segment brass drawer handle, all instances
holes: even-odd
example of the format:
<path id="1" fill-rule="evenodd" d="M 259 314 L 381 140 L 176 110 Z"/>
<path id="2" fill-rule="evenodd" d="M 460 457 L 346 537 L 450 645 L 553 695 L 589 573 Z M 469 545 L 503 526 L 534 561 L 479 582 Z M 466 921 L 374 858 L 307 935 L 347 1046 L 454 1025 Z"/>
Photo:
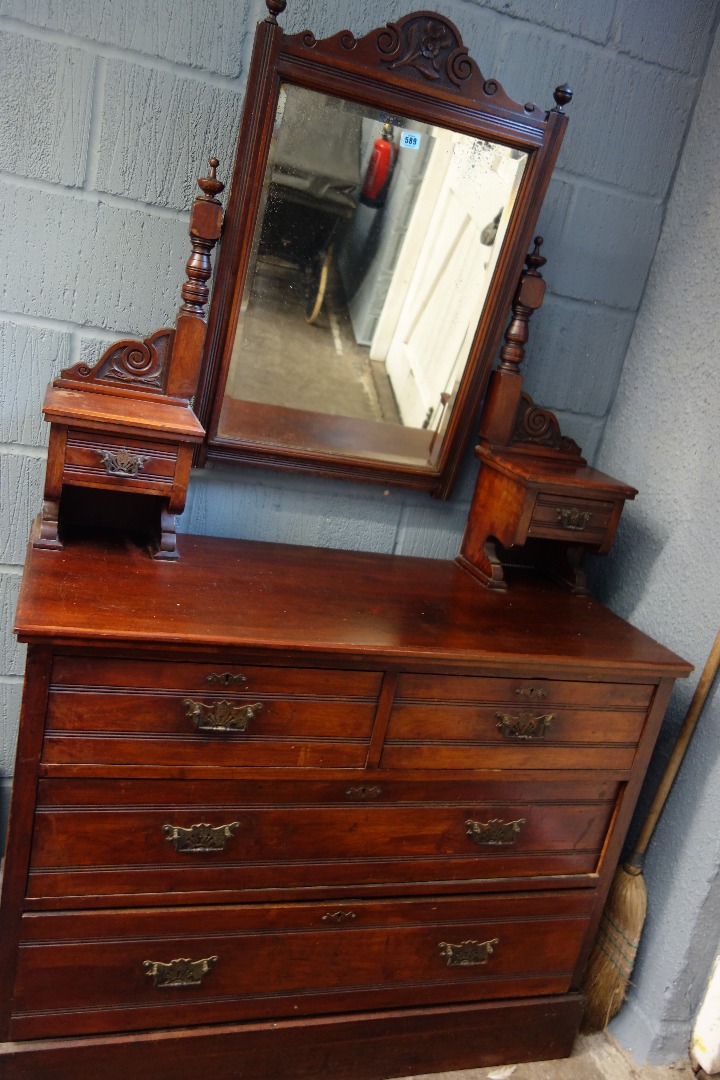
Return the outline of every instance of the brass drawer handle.
<path id="1" fill-rule="evenodd" d="M 220 684 L 224 686 L 228 686 L 232 684 L 244 684 L 247 680 L 243 674 L 233 674 L 229 672 L 223 673 L 211 673 L 206 676 L 206 682 L 213 684 Z"/>
<path id="2" fill-rule="evenodd" d="M 143 962 L 146 974 L 153 978 L 154 985 L 159 988 L 175 988 L 200 986 L 208 973 L 218 960 L 218 956 L 213 956 L 192 962 L 189 958 L 179 958 L 166 963 L 147 960 Z"/>
<path id="3" fill-rule="evenodd" d="M 134 478 L 143 468 L 149 457 L 134 454 L 122 449 L 114 453 L 107 451 L 99 451 L 100 460 L 108 474 Z"/>
<path id="4" fill-rule="evenodd" d="M 199 731 L 230 731 L 243 732 L 247 731 L 249 723 L 263 707 L 263 703 L 257 703 L 245 705 L 235 705 L 226 701 L 221 701 L 208 705 L 185 698 L 186 716 L 193 721 L 195 728 Z"/>
<path id="5" fill-rule="evenodd" d="M 498 721 L 497 727 L 506 738 L 523 740 L 544 739 L 546 729 L 550 726 L 554 718 L 554 713 L 532 716 L 528 713 L 511 713 L 496 712 L 495 716 Z"/>
<path id="6" fill-rule="evenodd" d="M 513 844 L 526 819 L 522 818 L 504 823 L 501 819 L 492 819 L 484 823 L 470 819 L 465 821 L 466 829 L 466 835 L 479 846 L 486 845 L 496 846 Z"/>
<path id="7" fill-rule="evenodd" d="M 533 687 L 527 687 L 525 688 L 519 688 L 515 690 L 515 694 L 528 699 L 539 700 L 543 699 L 547 697 L 547 692 L 545 689 Z"/>
<path id="8" fill-rule="evenodd" d="M 470 940 L 457 944 L 442 942 L 438 943 L 438 947 L 442 956 L 446 961 L 448 967 L 461 966 L 475 966 L 487 963 L 489 957 L 493 952 L 493 946 L 498 945 L 500 939 L 496 938 L 481 942 Z"/>
<path id="9" fill-rule="evenodd" d="M 355 920 L 357 917 L 356 913 L 349 911 L 337 911 L 335 912 L 328 912 L 322 916 L 321 921 L 338 923 Z"/>
<path id="10" fill-rule="evenodd" d="M 201 853 L 223 851 L 239 826 L 239 822 L 233 822 L 228 824 L 214 827 L 209 824 L 203 823 L 196 824 L 187 828 L 166 824 L 163 828 L 167 839 L 174 847 L 177 853 Z"/>
<path id="11" fill-rule="evenodd" d="M 572 531 L 583 531 L 590 522 L 592 514 L 588 511 L 582 511 L 578 508 L 567 509 L 561 508 L 556 508 L 556 512 L 558 521 L 565 529 Z"/>
<path id="12" fill-rule="evenodd" d="M 348 788 L 345 793 L 346 798 L 353 800 L 369 800 L 377 798 L 382 794 L 382 788 L 375 785 L 369 786 L 363 785 L 361 786 Z"/>

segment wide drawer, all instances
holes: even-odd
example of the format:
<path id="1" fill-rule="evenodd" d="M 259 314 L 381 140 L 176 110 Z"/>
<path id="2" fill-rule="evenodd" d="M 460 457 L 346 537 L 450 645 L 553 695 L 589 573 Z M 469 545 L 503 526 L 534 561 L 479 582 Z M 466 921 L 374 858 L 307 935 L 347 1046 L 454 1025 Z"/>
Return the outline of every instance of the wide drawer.
<path id="1" fill-rule="evenodd" d="M 266 1018 L 561 993 L 568 989 L 594 897 L 591 889 L 551 893 L 519 894 L 466 898 L 343 902 L 342 906 L 305 904 L 25 915 L 23 922 L 10 1038 L 21 1039 L 170 1027 L 262 1017 Z"/>
<path id="2" fill-rule="evenodd" d="M 54 779 L 40 781 L 27 896 L 41 906 L 107 906 L 110 902 L 140 905 L 165 897 L 167 902 L 229 902 L 257 894 L 269 898 L 283 890 L 359 889 L 399 883 L 463 883 L 466 891 L 484 881 L 501 878 L 537 878 L 594 874 L 616 801 L 618 785 L 590 780 L 580 784 L 426 783 L 392 782 L 340 783 L 292 782 L 83 781 Z"/>
<path id="3" fill-rule="evenodd" d="M 400 677 L 386 735 L 381 762 L 383 768 L 426 768 L 605 769 L 630 770 L 637 745 L 653 688 L 646 684 L 579 683 L 539 679 L 521 680 L 455 676 L 405 675 Z"/>
<path id="4" fill-rule="evenodd" d="M 43 762 L 55 764 L 110 764 L 188 766 L 356 767 L 364 765 L 382 677 L 381 673 L 258 666 L 230 669 L 209 663 L 80 659 L 59 656 L 54 663 L 46 722 Z"/>

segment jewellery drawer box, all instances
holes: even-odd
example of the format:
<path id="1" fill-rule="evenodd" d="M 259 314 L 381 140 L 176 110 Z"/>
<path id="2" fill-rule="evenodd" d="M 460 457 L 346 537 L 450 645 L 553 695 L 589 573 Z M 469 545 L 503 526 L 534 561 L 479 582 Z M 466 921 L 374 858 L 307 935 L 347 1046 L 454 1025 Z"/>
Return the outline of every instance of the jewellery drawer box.
<path id="1" fill-rule="evenodd" d="M 340 907 L 323 904 L 166 909 L 147 911 L 25 915 L 23 922 L 10 1035 L 19 1039 L 180 1026 L 202 1022 L 211 1016 L 217 1022 L 409 1005 L 417 1000 L 420 989 L 426 1004 L 561 993 L 567 990 L 592 905 L 592 893 L 586 889 L 561 892 L 454 898 L 348 901 Z"/>
<path id="2" fill-rule="evenodd" d="M 150 494 L 167 494 L 172 490 L 178 459 L 178 445 L 127 438 L 69 429 L 67 439 L 63 483 L 88 487 L 110 487 Z"/>
<path id="3" fill-rule="evenodd" d="M 616 503 L 584 498 L 575 498 L 540 492 L 536 498 L 527 535 L 531 537 L 538 537 L 552 539 L 562 539 L 575 538 L 585 543 L 609 547 L 610 541 L 605 540 L 610 528 L 616 526 Z"/>

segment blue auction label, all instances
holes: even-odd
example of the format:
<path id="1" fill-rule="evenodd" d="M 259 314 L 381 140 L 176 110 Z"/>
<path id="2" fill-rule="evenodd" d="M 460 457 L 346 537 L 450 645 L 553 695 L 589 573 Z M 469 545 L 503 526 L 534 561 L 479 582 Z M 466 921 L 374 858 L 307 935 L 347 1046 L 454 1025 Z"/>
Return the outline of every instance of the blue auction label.
<path id="1" fill-rule="evenodd" d="M 404 131 L 400 140 L 400 146 L 405 148 L 418 149 L 421 141 L 421 136 L 419 133 L 415 133 L 408 131 Z"/>

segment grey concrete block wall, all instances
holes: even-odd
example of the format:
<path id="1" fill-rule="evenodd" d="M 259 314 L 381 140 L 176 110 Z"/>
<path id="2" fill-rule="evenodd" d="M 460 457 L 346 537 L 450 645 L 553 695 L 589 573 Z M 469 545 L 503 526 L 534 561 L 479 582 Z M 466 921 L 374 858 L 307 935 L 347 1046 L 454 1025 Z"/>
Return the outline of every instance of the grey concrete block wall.
<path id="1" fill-rule="evenodd" d="M 615 547 L 609 559 L 596 567 L 596 588 L 613 608 L 696 664 L 694 676 L 676 686 L 659 748 L 652 765 L 643 802 L 649 802 L 720 624 L 720 591 L 718 469 L 720 454 L 720 412 L 717 389 L 717 342 L 720 324 L 716 295 L 716 255 L 720 241 L 720 189 L 717 178 L 720 155 L 720 121 L 716 107 L 720 88 L 720 37 L 718 33 L 668 207 L 647 288 L 635 326 L 615 402 L 598 455 L 598 466 L 611 472 L 623 469 L 640 489 L 640 497 L 626 508 Z M 628 1003 L 613 1028 L 640 1060 L 666 1061 L 686 1054 L 689 1031 L 715 955 L 720 949 L 720 804 L 716 796 L 720 779 L 720 679 L 710 696 L 645 861 L 649 910 Z"/>
<path id="2" fill-rule="evenodd" d="M 212 151 L 220 157 L 225 178 L 230 171 L 254 23 L 266 12 L 262 0 L 172 0 L 144 5 L 128 0 L 0 0 L 0 57 L 4 90 L 0 106 L 0 223 L 4 257 L 0 265 L 0 738 L 0 821 L 9 789 L 24 650 L 15 644 L 11 629 L 28 524 L 39 508 L 46 433 L 38 417 L 45 383 L 57 370 L 79 359 L 92 360 L 116 337 L 147 334 L 174 319 L 188 246 L 186 230 L 195 177 Z M 576 92 L 568 135 L 539 227 L 546 237 L 548 301 L 535 319 L 528 357 L 528 387 L 541 403 L 559 409 L 564 429 L 593 455 L 608 415 L 665 212 L 666 202 L 703 76 L 719 0 L 433 0 L 432 5 L 455 22 L 486 75 L 498 78 L 513 97 L 549 107 L 554 86 L 569 78 Z M 214 533 L 446 557 L 456 553 L 477 467 L 469 446 L 454 496 L 444 505 L 415 493 L 248 470 L 210 469 L 194 477 L 182 528 Z M 290 0 L 284 22 L 290 32 L 309 26 L 324 36 L 349 26 L 358 34 L 421 5 L 407 0 Z M 631 479 L 625 460 L 617 471 Z"/>

